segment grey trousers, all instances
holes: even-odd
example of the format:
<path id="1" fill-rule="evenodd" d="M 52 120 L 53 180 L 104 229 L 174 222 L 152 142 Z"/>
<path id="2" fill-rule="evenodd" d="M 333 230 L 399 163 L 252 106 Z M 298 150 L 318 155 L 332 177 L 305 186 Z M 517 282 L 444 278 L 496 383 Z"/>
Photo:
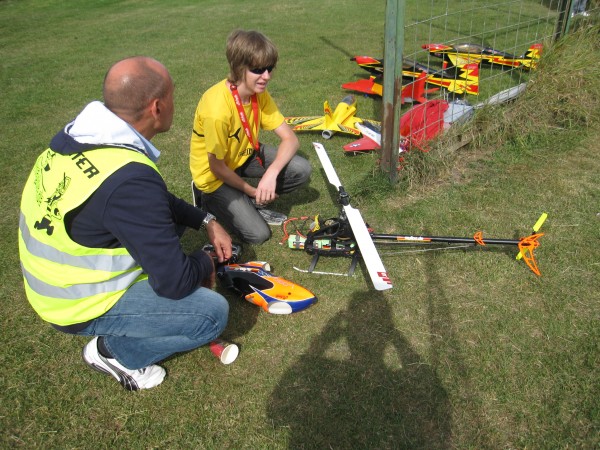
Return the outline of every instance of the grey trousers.
<path id="1" fill-rule="evenodd" d="M 246 242 L 257 244 L 264 242 L 271 237 L 271 229 L 260 214 L 250 198 L 242 192 L 224 184 L 213 192 L 208 194 L 194 189 L 197 205 L 201 205 L 202 209 L 215 215 L 220 224 Z M 277 179 L 276 193 L 280 195 L 294 191 L 308 182 L 312 171 L 311 165 L 305 158 L 295 155 L 287 165 L 280 173 Z M 264 174 L 266 170 L 276 157 L 277 149 L 272 146 L 261 144 L 259 150 L 259 159 L 265 163 L 262 167 L 256 155 L 252 157 L 241 167 L 236 170 L 237 174 L 243 178 L 260 179 Z"/>

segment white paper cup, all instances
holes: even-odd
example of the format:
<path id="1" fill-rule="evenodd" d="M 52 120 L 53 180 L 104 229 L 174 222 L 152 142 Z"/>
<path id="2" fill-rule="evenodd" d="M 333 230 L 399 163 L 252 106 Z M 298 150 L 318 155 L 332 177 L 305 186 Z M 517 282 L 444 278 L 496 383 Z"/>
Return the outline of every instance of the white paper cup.
<path id="1" fill-rule="evenodd" d="M 239 353 L 239 348 L 236 344 L 230 343 L 221 339 L 216 339 L 209 344 L 210 351 L 224 364 L 230 364 L 235 361 Z"/>

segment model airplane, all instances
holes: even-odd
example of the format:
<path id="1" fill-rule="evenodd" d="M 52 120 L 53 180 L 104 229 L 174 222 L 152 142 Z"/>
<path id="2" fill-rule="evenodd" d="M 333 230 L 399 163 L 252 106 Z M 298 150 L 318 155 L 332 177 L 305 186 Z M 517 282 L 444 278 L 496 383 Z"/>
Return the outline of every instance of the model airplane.
<path id="1" fill-rule="evenodd" d="M 453 78 L 455 74 L 453 71 L 435 70 L 423 64 L 410 59 L 404 58 L 402 64 L 403 77 L 410 79 L 414 78 L 413 72 L 431 74 L 436 73 L 448 78 Z M 368 56 L 356 56 L 350 59 L 356 62 L 358 66 L 375 76 L 381 76 L 384 71 L 384 60 Z"/>
<path id="2" fill-rule="evenodd" d="M 289 117 L 285 118 L 286 123 L 292 126 L 293 131 L 321 131 L 324 139 L 330 139 L 334 133 L 339 132 L 358 136 L 362 133 L 356 127 L 356 123 L 370 123 L 374 125 L 380 124 L 378 122 L 359 118 L 355 116 L 356 110 L 356 101 L 353 95 L 348 95 L 336 106 L 335 110 L 331 110 L 328 101 L 324 101 L 324 116 L 305 116 Z"/>
<path id="3" fill-rule="evenodd" d="M 413 102 L 423 103 L 427 101 L 425 94 L 438 90 L 437 88 L 426 90 L 425 87 L 427 75 L 426 73 L 422 72 L 415 80 L 403 85 L 400 96 L 402 105 L 406 102 L 415 103 Z M 383 96 L 383 87 L 380 78 L 373 75 L 368 78 L 342 84 L 343 89 L 356 91 L 371 95 L 376 95 Z"/>
<path id="4" fill-rule="evenodd" d="M 436 86 L 443 87 L 452 93 L 478 95 L 479 91 L 479 64 L 466 64 L 451 70 L 441 70 L 435 71 L 420 63 L 405 59 L 403 63 L 402 73 L 403 85 L 410 89 L 413 82 L 417 86 L 405 93 L 403 87 L 402 98 L 412 98 L 420 102 L 425 91 L 423 84 L 419 85 L 418 82 Z M 382 95 L 383 90 L 381 80 L 384 64 L 383 60 L 367 56 L 357 56 L 352 59 L 362 68 L 374 75 L 369 80 L 346 83 L 341 87 L 369 94 Z"/>
<path id="5" fill-rule="evenodd" d="M 399 129 L 401 138 L 399 149 L 400 153 L 407 151 L 414 146 L 421 147 L 428 141 L 452 125 L 464 123 L 472 117 L 476 109 L 491 105 L 498 105 L 514 99 L 525 91 L 527 83 L 522 83 L 514 87 L 501 91 L 488 99 L 475 105 L 471 105 L 462 99 L 448 102 L 440 99 L 432 100 L 424 104 L 415 106 L 401 116 Z M 346 152 L 356 152 L 373 151 L 381 148 L 381 131 L 379 127 L 362 124 L 356 124 L 362 134 L 362 138 L 342 146 Z"/>
<path id="6" fill-rule="evenodd" d="M 449 103 L 441 99 L 435 99 L 413 107 L 401 116 L 399 127 L 400 140 L 399 145 L 399 152 L 402 153 L 407 151 L 414 147 L 426 150 L 425 143 L 441 133 L 447 125 L 445 119 L 445 114 L 449 107 Z M 381 130 L 376 127 L 357 124 L 363 135 L 361 139 L 352 142 L 343 146 L 345 151 L 354 153 L 379 149 L 381 146 Z"/>
<path id="7" fill-rule="evenodd" d="M 465 64 L 478 63 L 482 63 L 490 65 L 497 65 L 506 67 L 521 68 L 527 70 L 535 69 L 542 53 L 543 44 L 534 44 L 530 46 L 525 54 L 518 56 L 491 48 L 476 44 L 459 44 L 455 45 L 437 44 L 423 44 L 422 48 L 428 50 L 430 54 L 436 57 L 442 58 L 447 68 L 455 67 L 459 67 Z"/>

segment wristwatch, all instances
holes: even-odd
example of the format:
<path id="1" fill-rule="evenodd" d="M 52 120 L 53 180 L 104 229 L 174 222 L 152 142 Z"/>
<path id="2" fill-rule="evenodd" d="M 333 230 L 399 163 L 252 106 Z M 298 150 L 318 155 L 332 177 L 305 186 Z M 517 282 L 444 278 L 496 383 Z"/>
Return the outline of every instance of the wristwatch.
<path id="1" fill-rule="evenodd" d="M 202 227 L 205 228 L 211 221 L 216 220 L 216 217 L 210 213 L 206 212 L 206 215 L 204 219 L 203 218 Z"/>

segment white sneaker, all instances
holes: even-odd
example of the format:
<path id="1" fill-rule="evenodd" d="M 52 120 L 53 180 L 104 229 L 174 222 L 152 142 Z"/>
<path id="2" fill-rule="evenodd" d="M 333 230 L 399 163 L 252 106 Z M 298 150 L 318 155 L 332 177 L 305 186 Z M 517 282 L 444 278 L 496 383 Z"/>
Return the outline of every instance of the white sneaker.
<path id="1" fill-rule="evenodd" d="M 122 386 L 126 389 L 132 391 L 143 389 L 149 389 L 161 384 L 166 375 L 166 371 L 161 367 L 157 365 L 151 365 L 141 369 L 132 370 L 125 367 L 118 362 L 113 358 L 107 358 L 101 355 L 98 350 L 98 337 L 96 337 L 83 347 L 82 355 L 84 362 L 92 368 L 98 371 L 112 376 L 119 381 Z"/>
<path id="2" fill-rule="evenodd" d="M 263 218 L 269 225 L 274 226 L 279 226 L 283 224 L 287 220 L 287 216 L 285 214 L 277 212 L 263 208 L 258 208 L 258 211 Z"/>
<path id="3" fill-rule="evenodd" d="M 262 205 L 258 205 L 255 199 L 251 198 L 250 200 L 255 207 L 263 218 L 269 225 L 274 226 L 279 226 L 283 224 L 288 218 L 285 214 L 274 211 L 267 209 Z"/>

